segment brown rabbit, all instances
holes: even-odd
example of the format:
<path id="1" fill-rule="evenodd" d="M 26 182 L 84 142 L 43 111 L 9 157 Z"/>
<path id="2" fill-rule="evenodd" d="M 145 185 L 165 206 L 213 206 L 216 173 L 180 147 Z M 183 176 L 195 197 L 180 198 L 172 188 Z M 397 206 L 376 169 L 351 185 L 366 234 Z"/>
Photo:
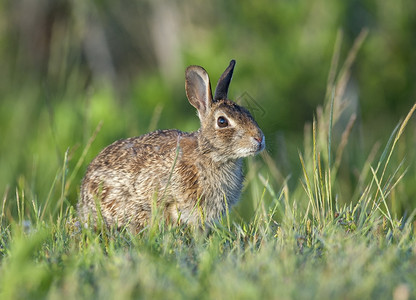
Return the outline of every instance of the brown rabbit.
<path id="1" fill-rule="evenodd" d="M 186 78 L 185 87 L 188 100 L 197 109 L 202 128 L 194 132 L 187 133 L 176 130 L 160 130 L 138 137 L 119 140 L 105 148 L 90 164 L 82 182 L 78 212 L 83 223 L 95 225 L 97 217 L 97 209 L 100 208 L 103 220 L 109 226 L 117 225 L 119 227 L 129 225 L 132 230 L 139 230 L 145 226 L 150 219 L 154 203 L 163 211 L 165 218 L 173 222 L 184 222 L 190 224 L 199 224 L 216 220 L 239 199 L 243 183 L 242 158 L 259 153 L 265 146 L 265 137 L 248 110 L 227 99 L 227 95 L 235 64 L 233 59 L 218 81 L 214 98 L 212 96 L 208 73 L 201 66 L 191 66 L 186 69 Z"/>

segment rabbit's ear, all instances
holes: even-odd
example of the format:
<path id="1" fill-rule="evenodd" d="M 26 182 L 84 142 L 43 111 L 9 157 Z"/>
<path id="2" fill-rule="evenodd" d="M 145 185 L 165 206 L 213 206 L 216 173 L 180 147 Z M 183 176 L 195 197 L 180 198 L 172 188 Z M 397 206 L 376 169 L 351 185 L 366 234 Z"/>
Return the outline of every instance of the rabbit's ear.
<path id="1" fill-rule="evenodd" d="M 228 98 L 227 97 L 229 85 L 232 77 L 235 64 L 235 60 L 231 60 L 229 65 L 221 76 L 219 80 L 218 81 L 215 92 L 214 101 L 224 99 Z"/>
<path id="2" fill-rule="evenodd" d="M 200 119 L 208 112 L 212 104 L 212 95 L 209 77 L 206 71 L 202 67 L 198 66 L 191 66 L 186 69 L 186 76 L 185 86 L 187 97 L 189 101 L 198 111 Z"/>

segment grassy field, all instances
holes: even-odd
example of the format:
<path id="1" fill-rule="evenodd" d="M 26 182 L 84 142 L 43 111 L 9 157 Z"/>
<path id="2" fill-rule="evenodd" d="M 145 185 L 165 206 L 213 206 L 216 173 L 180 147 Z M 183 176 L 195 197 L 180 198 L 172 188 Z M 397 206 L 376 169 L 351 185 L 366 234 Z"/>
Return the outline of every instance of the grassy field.
<path id="1" fill-rule="evenodd" d="M 414 188 L 414 165 L 403 159 L 414 157 L 411 130 L 411 119 L 416 106 L 409 108 L 409 112 L 396 127 L 387 129 L 384 140 L 374 146 L 362 164 L 356 160 L 358 184 L 345 188 L 342 159 L 356 118 L 352 115 L 341 130 L 334 130 L 343 109 L 343 99 L 351 64 L 366 33 L 357 41 L 337 76 L 338 57 L 334 54 L 324 105 L 318 108 L 313 123 L 305 127 L 304 146 L 298 145 L 300 174 L 295 187 L 288 185 L 289 178 L 283 178 L 277 164 L 268 152 L 246 161 L 247 177 L 242 203 L 211 228 L 207 229 L 173 226 L 155 218 L 144 231 L 136 236 L 128 232 L 102 228 L 94 231 L 80 227 L 74 208 L 81 174 L 92 155 L 90 148 L 99 137 L 96 133 L 84 137 L 85 143 L 82 151 L 54 149 L 61 158 L 60 167 L 56 167 L 54 181 L 44 183 L 41 173 L 48 158 L 40 157 L 31 169 L 34 174 L 17 178 L 16 191 L 6 187 L 3 195 L 0 219 L 1 228 L 0 245 L 0 299 L 121 299 L 140 298 L 163 299 L 358 299 L 414 299 L 416 294 L 416 247 L 413 209 L 402 214 L 394 205 L 407 197 L 406 191 Z M 38 183 L 49 184 L 47 195 L 39 195 L 34 188 Z M 62 113 L 53 116 L 64 122 L 71 122 L 71 116 Z M 100 97 L 101 105 L 106 106 L 105 97 Z M 251 206 L 252 210 L 242 210 L 246 206 Z M 46 122 L 41 116 L 39 123 Z"/>
<path id="2" fill-rule="evenodd" d="M 290 192 L 286 185 L 275 191 L 259 169 L 255 171 L 258 184 L 255 213 L 249 221 L 240 220 L 237 216 L 225 217 L 209 230 L 163 224 L 162 220 L 153 220 L 147 229 L 138 235 L 102 228 L 96 232 L 79 227 L 73 206 L 58 206 L 57 218 L 43 214 L 44 209 L 34 201 L 27 201 L 22 190 L 17 192 L 18 218 L 13 218 L 7 208 L 8 195 L 3 200 L 0 247 L 1 254 L 0 299 L 34 299 L 39 298 L 64 299 L 125 299 L 136 298 L 169 299 L 185 298 L 196 299 L 369 299 L 414 299 L 416 282 L 416 243 L 414 233 L 413 215 L 397 218 L 391 214 L 388 202 L 403 174 L 399 165 L 393 173 L 388 173 L 390 160 L 416 105 L 395 130 L 377 162 L 364 166 L 370 174 L 360 190 L 359 202 L 350 205 L 338 206 L 333 186 L 337 179 L 334 168 L 325 167 L 318 150 L 318 120 L 313 127 L 312 147 L 309 154 L 301 152 L 300 160 L 304 170 L 302 179 L 303 197 L 299 191 Z M 307 199 L 305 203 L 298 203 L 296 199 Z M 249 168 L 255 168 L 254 164 L 249 163 Z M 65 187 L 63 179 L 62 190 L 64 194 Z M 266 153 L 262 159 L 269 160 Z"/>

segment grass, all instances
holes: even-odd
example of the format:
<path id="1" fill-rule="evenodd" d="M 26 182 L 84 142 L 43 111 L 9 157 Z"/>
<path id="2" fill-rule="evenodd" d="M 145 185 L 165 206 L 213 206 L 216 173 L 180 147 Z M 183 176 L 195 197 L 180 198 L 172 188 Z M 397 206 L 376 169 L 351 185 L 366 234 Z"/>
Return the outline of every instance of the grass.
<path id="1" fill-rule="evenodd" d="M 358 173 L 358 182 L 347 201 L 341 188 L 340 165 L 356 117 L 351 115 L 339 139 L 339 144 L 335 145 L 334 126 L 339 120 L 344 108 L 343 96 L 349 77 L 349 69 L 367 32 L 363 32 L 357 40 L 338 75 L 335 71 L 338 65 L 341 40 L 336 43 L 324 106 L 318 109 L 315 119 L 305 132 L 305 147 L 299 154 L 301 173 L 298 187 L 289 188 L 287 177 L 282 179 L 279 170 L 268 153 L 263 153 L 261 159 L 249 159 L 245 194 L 249 194 L 255 210 L 249 220 L 239 217 L 237 210 L 221 219 L 208 232 L 192 227 L 167 225 L 155 218 L 147 229 L 136 235 L 103 227 L 94 232 L 80 226 L 73 206 L 67 197 L 77 186 L 76 175 L 84 164 L 88 151 L 102 124 L 97 129 L 88 142 L 77 162 L 69 164 L 71 157 L 69 151 L 65 152 L 62 165 L 51 185 L 49 196 L 45 201 L 38 201 L 26 184 L 20 183 L 13 196 L 10 189 L 4 193 L 0 218 L 1 227 L 0 246 L 0 299 L 34 299 L 39 298 L 58 299 L 125 299 L 136 298 L 169 299 L 185 298 L 194 299 L 338 299 L 410 299 L 416 296 L 416 247 L 414 223 L 414 212 L 402 217 L 393 212 L 391 202 L 400 195 L 406 174 L 405 162 L 396 155 L 398 147 L 403 145 L 403 135 L 415 110 L 416 104 L 393 131 L 377 160 L 377 151 L 372 151 Z"/>

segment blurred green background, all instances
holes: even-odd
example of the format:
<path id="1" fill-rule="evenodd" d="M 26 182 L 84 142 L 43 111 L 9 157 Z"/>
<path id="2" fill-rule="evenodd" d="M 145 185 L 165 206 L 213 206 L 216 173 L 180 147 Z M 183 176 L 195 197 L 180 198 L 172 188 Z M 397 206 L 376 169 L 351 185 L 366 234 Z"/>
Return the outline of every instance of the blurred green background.
<path id="1" fill-rule="evenodd" d="M 209 72 L 213 86 L 231 59 L 236 59 L 237 63 L 229 96 L 250 107 L 266 136 L 267 148 L 283 178 L 290 176 L 290 186 L 298 185 L 300 164 L 297 149 L 303 149 L 304 125 L 312 120 L 318 106 L 324 103 L 328 75 L 337 33 L 342 30 L 341 62 L 363 28 L 368 28 L 369 33 L 354 63 L 345 98 L 347 108 L 335 127 L 335 141 L 339 141 L 343 129 L 352 113 L 358 114 L 340 170 L 341 183 L 352 190 L 358 179 L 357 170 L 361 168 L 374 144 L 379 141 L 383 146 L 399 119 L 405 115 L 416 100 L 416 0 L 399 1 L 367 0 L 337 1 L 154 1 L 15 0 L 0 2 L 0 196 L 14 200 L 16 192 L 24 190 L 26 199 L 44 203 L 49 195 L 59 195 L 61 187 L 53 181 L 59 177 L 66 149 L 69 157 L 68 170 L 71 175 L 98 123 L 103 120 L 103 125 L 74 179 L 67 197 L 68 203 L 76 204 L 79 184 L 88 163 L 102 148 L 120 138 L 139 135 L 157 128 L 175 128 L 186 131 L 196 130 L 199 125 L 194 109 L 186 100 L 184 88 L 184 69 L 191 64 L 201 65 Z M 415 124 L 412 120 L 398 155 L 405 158 L 408 168 L 407 183 L 415 180 L 414 162 L 416 145 Z M 399 212 L 416 206 L 416 188 L 414 184 L 406 184 L 397 205 Z"/>

